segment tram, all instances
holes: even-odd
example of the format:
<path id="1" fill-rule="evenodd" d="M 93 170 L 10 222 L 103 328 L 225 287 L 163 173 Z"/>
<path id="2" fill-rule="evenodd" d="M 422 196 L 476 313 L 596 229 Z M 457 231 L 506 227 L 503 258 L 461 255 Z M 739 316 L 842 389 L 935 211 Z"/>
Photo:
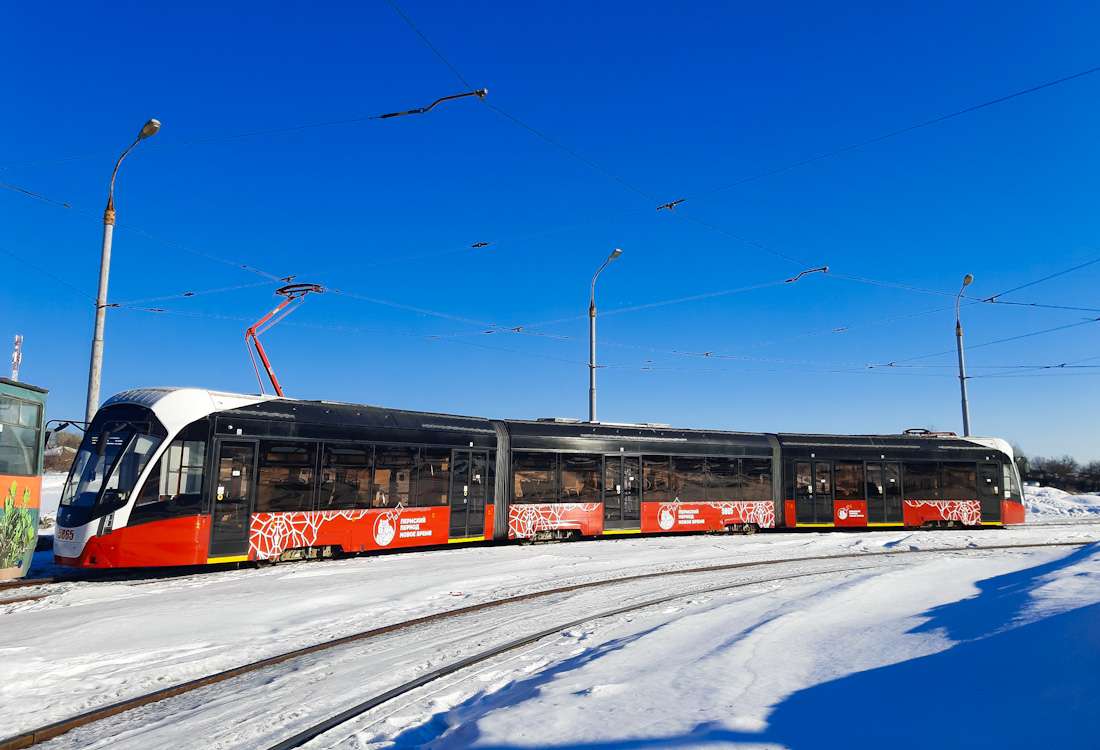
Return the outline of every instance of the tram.
<path id="1" fill-rule="evenodd" d="M 472 542 L 561 539 L 620 535 L 812 528 L 998 526 L 1024 522 L 1021 487 L 1010 446 L 1002 440 L 930 433 L 877 436 L 826 436 L 683 430 L 660 424 L 587 423 L 573 420 L 508 421 L 399 410 L 351 404 L 225 393 L 191 388 L 152 388 L 123 392 L 106 401 L 88 428 L 61 497 L 54 550 L 57 563 L 78 567 L 106 568 L 288 560 Z"/>
<path id="2" fill-rule="evenodd" d="M 0 496 L 3 504 L 0 508 L 0 579 L 20 578 L 28 572 L 37 543 L 43 464 L 43 419 L 48 390 L 5 378 L 0 378 Z"/>

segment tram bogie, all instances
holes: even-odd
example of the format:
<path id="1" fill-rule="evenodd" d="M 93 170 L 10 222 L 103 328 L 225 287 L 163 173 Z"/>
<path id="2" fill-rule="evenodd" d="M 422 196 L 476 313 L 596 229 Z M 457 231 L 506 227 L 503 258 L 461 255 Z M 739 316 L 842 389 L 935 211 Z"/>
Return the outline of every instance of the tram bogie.
<path id="1" fill-rule="evenodd" d="M 62 496 L 55 547 L 57 562 L 78 567 L 137 567 L 231 562 L 321 559 L 346 554 L 490 541 L 550 541 L 623 535 L 704 532 L 754 533 L 757 529 L 988 526 L 1023 522 L 1022 498 L 1010 448 L 1003 441 L 940 435 L 818 436 L 679 430 L 660 425 L 503 421 L 188 389 L 149 389 L 119 394 L 106 403 L 90 426 Z"/>

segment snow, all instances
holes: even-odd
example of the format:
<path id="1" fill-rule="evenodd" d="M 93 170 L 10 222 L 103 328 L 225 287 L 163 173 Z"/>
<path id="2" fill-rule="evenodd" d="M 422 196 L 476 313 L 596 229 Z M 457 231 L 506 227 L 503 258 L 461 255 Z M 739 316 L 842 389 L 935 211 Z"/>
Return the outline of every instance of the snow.
<path id="1" fill-rule="evenodd" d="M 67 474 L 63 472 L 48 472 L 43 475 L 42 482 L 39 513 L 40 525 L 51 527 L 51 530 L 40 529 L 40 535 L 47 534 L 52 534 L 52 528 L 55 522 L 61 494 Z"/>
<path id="2" fill-rule="evenodd" d="M 1089 516 L 1100 520 L 1100 494 L 1085 494 L 1075 495 L 1058 489 L 1046 487 L 1025 487 L 1025 509 L 1028 517 L 1045 520 L 1076 518 Z"/>
<path id="3" fill-rule="evenodd" d="M 784 564 L 624 583 L 490 609 L 307 657 L 166 701 L 60 737 L 46 747 L 263 747 L 384 689 L 494 644 L 630 603 L 674 595 L 673 601 L 559 630 L 558 634 L 422 688 L 313 743 L 311 747 L 519 747 L 602 748 L 726 746 L 752 748 L 1089 746 L 1100 715 L 1100 529 L 1097 498 L 1028 487 L 1029 523 L 1016 528 L 928 532 L 894 531 L 626 538 L 569 544 L 462 548 L 136 581 L 56 584 L 43 599 L 0 606 L 0 712 L 5 736 L 217 671 L 379 626 L 523 593 L 658 570 L 679 570 L 737 562 L 793 560 Z M 994 550 L 981 547 L 1083 541 L 1089 546 Z M 834 554 L 857 554 L 856 559 L 808 560 Z M 38 553 L 35 567 L 48 567 L 48 553 Z M 875 554 L 914 549 L 918 554 Z M 717 584 L 739 587 L 705 592 Z"/>

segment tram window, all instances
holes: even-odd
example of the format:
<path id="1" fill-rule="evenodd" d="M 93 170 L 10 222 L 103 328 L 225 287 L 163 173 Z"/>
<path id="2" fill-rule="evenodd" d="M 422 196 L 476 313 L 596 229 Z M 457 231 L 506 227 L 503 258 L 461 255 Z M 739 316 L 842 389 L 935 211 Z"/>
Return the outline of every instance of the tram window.
<path id="1" fill-rule="evenodd" d="M 421 507 L 428 506 L 447 505 L 450 476 L 450 468 L 451 450 L 444 448 L 423 448 L 420 452 L 416 505 Z"/>
<path id="2" fill-rule="evenodd" d="M 762 459 L 746 458 L 741 460 L 743 481 L 742 486 L 742 500 L 747 501 L 772 501 L 771 483 L 772 477 L 772 463 L 770 459 Z"/>
<path id="3" fill-rule="evenodd" d="M 670 459 L 665 457 L 644 456 L 643 461 L 643 502 L 668 502 L 670 498 Z"/>
<path id="4" fill-rule="evenodd" d="M 209 427 L 208 420 L 203 419 L 190 425 L 183 430 L 166 449 L 148 477 L 140 493 L 134 510 L 129 519 L 131 525 L 197 514 L 201 512 L 203 485 L 203 473 L 206 455 L 206 440 Z"/>
<path id="5" fill-rule="evenodd" d="M 293 445 L 272 441 L 260 441 L 260 459 L 257 486 L 256 513 L 279 512 L 307 512 L 314 510 L 314 478 L 317 446 L 312 444 L 301 444 Z"/>
<path id="6" fill-rule="evenodd" d="M 672 492 L 674 500 L 682 502 L 706 502 L 706 478 L 705 459 L 700 457 L 672 457 L 672 464 L 673 473 L 671 482 Z"/>
<path id="7" fill-rule="evenodd" d="M 514 477 L 514 502 L 520 504 L 555 503 L 558 496 L 556 485 L 557 454 L 553 453 L 515 451 L 513 455 Z"/>
<path id="8" fill-rule="evenodd" d="M 940 478 L 937 464 L 930 462 L 904 462 L 904 500 L 911 501 L 939 501 L 939 482 Z"/>
<path id="9" fill-rule="evenodd" d="M 799 461 L 795 463 L 795 491 L 798 496 L 812 496 L 815 492 L 812 469 L 812 463 Z"/>
<path id="10" fill-rule="evenodd" d="M 602 456 L 587 454 L 561 454 L 561 502 L 592 503 L 599 503 L 601 496 Z"/>
<path id="11" fill-rule="evenodd" d="M 739 467 L 739 460 L 735 458 L 717 457 L 707 457 L 706 462 L 706 469 L 707 485 L 706 496 L 708 502 L 738 502 L 741 481 Z"/>
<path id="12" fill-rule="evenodd" d="M 837 461 L 834 466 L 835 498 L 839 500 L 864 500 L 863 475 L 863 464 L 859 462 L 848 463 Z"/>
<path id="13" fill-rule="evenodd" d="M 410 506 L 415 495 L 416 474 L 418 459 L 418 451 L 417 447 L 377 446 L 374 473 L 372 506 L 377 508 L 382 507 Z"/>
<path id="14" fill-rule="evenodd" d="M 944 499 L 951 501 L 972 501 L 978 499 L 977 490 L 976 465 L 968 463 L 943 463 L 943 483 Z"/>
<path id="15" fill-rule="evenodd" d="M 370 507 L 370 484 L 373 465 L 373 446 L 326 444 L 324 454 L 321 477 L 319 510 L 329 510 L 362 509 Z"/>

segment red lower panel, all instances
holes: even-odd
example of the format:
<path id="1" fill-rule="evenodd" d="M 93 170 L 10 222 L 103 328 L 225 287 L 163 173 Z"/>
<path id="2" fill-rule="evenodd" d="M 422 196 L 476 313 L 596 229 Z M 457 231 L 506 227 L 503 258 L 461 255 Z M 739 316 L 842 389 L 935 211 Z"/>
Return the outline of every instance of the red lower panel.
<path id="1" fill-rule="evenodd" d="M 192 516 L 120 528 L 102 536 L 92 537 L 85 546 L 79 558 L 54 557 L 56 563 L 68 566 L 90 568 L 114 568 L 171 566 L 204 564 L 207 559 L 209 532 L 208 518 L 204 516 Z"/>
<path id="2" fill-rule="evenodd" d="M 642 503 L 641 531 L 647 533 L 720 530 L 731 524 L 755 523 L 759 528 L 773 528 L 775 524 L 774 505 L 770 502 L 721 502 L 715 503 Z"/>
<path id="3" fill-rule="evenodd" d="M 867 525 L 866 501 L 846 501 L 836 500 L 834 503 L 834 524 L 839 527 L 863 527 Z"/>
<path id="4" fill-rule="evenodd" d="M 1021 524 L 1025 522 L 1025 510 L 1022 504 L 1010 501 L 1002 501 L 1001 506 L 1001 512 L 1002 524 Z"/>
<path id="5" fill-rule="evenodd" d="M 537 531 L 560 530 L 579 530 L 582 535 L 597 535 L 603 532 L 603 520 L 602 503 L 564 503 L 562 504 L 550 504 L 512 505 L 509 509 L 509 539 L 532 538 Z"/>
<path id="6" fill-rule="evenodd" d="M 796 526 L 796 501 L 792 500 L 784 500 L 784 526 L 792 528 Z"/>
<path id="7" fill-rule="evenodd" d="M 484 535 L 485 539 L 490 540 L 494 539 L 494 530 L 495 508 L 493 505 L 488 505 L 485 509 L 485 526 Z"/>
<path id="8" fill-rule="evenodd" d="M 928 521 L 957 521 L 967 525 L 981 525 L 981 510 L 979 501 L 915 501 L 905 500 L 904 505 L 904 524 L 911 526 L 919 526 Z"/>
<path id="9" fill-rule="evenodd" d="M 282 513 L 257 513 L 252 515 L 249 540 L 249 559 L 274 559 L 287 549 L 321 546 L 337 546 L 348 552 L 444 544 L 448 541 L 449 507 L 440 506 L 424 508 L 402 508 Z"/>

